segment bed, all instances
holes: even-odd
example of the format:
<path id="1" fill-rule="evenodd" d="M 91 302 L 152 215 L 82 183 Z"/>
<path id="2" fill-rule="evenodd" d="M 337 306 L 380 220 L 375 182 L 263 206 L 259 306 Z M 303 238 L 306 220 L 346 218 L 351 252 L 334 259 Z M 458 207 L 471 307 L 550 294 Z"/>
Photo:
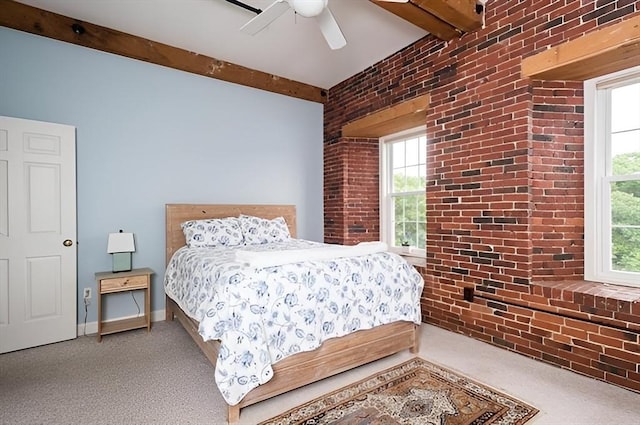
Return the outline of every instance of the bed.
<path id="1" fill-rule="evenodd" d="M 414 353 L 419 350 L 418 327 L 419 319 L 414 321 L 402 320 L 380 325 L 369 329 L 361 330 L 342 336 L 325 340 L 319 347 L 309 351 L 303 351 L 284 357 L 271 365 L 272 374 L 267 381 L 253 388 L 237 402 L 229 403 L 228 412 L 228 423 L 238 423 L 241 408 L 353 368 L 407 349 Z M 181 224 L 191 220 L 233 217 L 244 215 L 269 219 L 283 218 L 292 238 L 296 238 L 296 215 L 295 206 L 287 205 L 224 205 L 202 204 L 166 204 L 166 260 L 168 267 L 175 253 L 185 246 L 185 237 Z M 218 340 L 205 340 L 200 333 L 200 323 L 194 318 L 194 314 L 183 311 L 184 302 L 175 300 L 167 294 L 166 299 L 166 320 L 177 319 L 191 336 L 212 364 L 216 365 L 222 348 L 224 355 L 224 345 Z"/>

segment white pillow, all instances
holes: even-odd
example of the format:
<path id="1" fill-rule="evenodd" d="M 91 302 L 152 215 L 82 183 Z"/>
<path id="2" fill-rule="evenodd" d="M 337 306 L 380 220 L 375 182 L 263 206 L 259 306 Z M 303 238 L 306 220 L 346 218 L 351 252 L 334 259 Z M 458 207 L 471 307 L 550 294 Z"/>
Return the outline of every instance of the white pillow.
<path id="1" fill-rule="evenodd" d="M 287 223 L 283 217 L 278 217 L 271 220 L 253 216 L 241 215 L 239 218 L 241 231 L 244 237 L 244 243 L 247 245 L 255 245 L 276 242 L 281 242 L 291 238 Z"/>
<path id="2" fill-rule="evenodd" d="M 243 236 L 238 218 L 234 217 L 227 217 L 229 218 L 193 220 L 182 223 L 181 225 L 185 238 L 186 242 L 189 247 L 202 247 L 237 246 L 243 244 Z"/>

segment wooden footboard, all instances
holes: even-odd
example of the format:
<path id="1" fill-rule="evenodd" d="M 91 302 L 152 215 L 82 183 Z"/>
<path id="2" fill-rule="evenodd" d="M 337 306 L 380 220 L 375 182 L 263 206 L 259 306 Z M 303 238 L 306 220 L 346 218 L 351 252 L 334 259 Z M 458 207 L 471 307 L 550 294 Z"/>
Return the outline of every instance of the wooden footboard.
<path id="1" fill-rule="evenodd" d="M 248 393 L 237 406 L 229 406 L 228 415 L 229 424 L 238 423 L 241 408 L 320 380 L 407 349 L 416 354 L 419 349 L 419 330 L 417 325 L 411 322 L 396 322 L 326 341 L 323 345 L 314 351 L 301 353 L 286 358 L 272 366 L 275 374 L 271 380 Z M 215 365 L 219 344 L 215 341 L 204 342 L 198 332 L 198 324 L 183 312 L 172 299 L 166 296 L 166 320 L 177 318 L 211 362 Z"/>

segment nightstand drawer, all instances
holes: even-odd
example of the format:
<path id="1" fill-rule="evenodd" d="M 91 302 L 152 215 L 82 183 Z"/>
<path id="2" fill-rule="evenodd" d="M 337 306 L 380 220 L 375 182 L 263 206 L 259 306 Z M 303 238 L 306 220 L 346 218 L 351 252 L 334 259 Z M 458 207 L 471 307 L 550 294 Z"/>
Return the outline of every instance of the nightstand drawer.
<path id="1" fill-rule="evenodd" d="M 112 278 L 101 280 L 100 291 L 102 293 L 106 293 L 116 291 L 121 291 L 124 289 L 134 289 L 138 288 L 143 289 L 147 287 L 147 282 L 148 276 L 144 275 L 145 276 L 133 276 L 118 278 Z"/>

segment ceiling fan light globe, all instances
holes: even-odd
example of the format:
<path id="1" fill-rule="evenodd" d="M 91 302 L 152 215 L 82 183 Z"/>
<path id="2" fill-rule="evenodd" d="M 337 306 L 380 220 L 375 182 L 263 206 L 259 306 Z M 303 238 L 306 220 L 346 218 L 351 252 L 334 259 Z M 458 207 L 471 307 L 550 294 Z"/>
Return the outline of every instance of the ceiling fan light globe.
<path id="1" fill-rule="evenodd" d="M 327 6 L 328 0 L 290 0 L 290 4 L 297 14 L 308 18 L 318 16 L 323 10 Z"/>

